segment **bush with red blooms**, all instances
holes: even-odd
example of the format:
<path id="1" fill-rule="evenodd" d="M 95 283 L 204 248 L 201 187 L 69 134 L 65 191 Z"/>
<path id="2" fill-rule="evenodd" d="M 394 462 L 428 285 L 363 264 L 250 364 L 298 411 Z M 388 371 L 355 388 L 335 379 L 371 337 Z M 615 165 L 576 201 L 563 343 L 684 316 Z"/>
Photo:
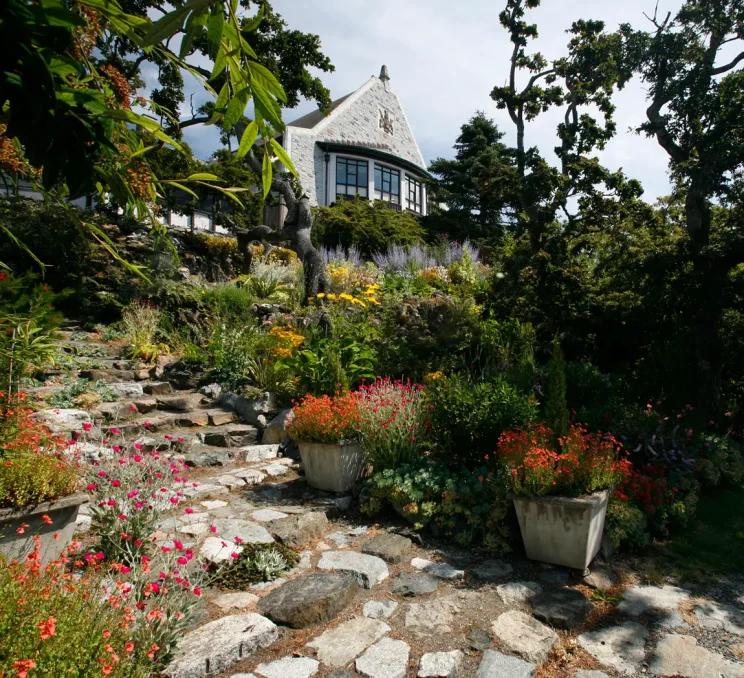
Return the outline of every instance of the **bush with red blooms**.
<path id="1" fill-rule="evenodd" d="M 360 435 L 360 426 L 361 414 L 359 404 L 359 394 L 355 392 L 346 392 L 331 396 L 326 395 L 318 396 L 308 395 L 293 406 L 292 417 L 287 427 L 288 435 L 298 442 L 335 443 L 358 439 Z"/>
<path id="2" fill-rule="evenodd" d="M 360 386 L 358 390 L 359 399 L 361 434 L 366 455 L 377 471 L 387 468 L 397 468 L 402 465 L 414 463 L 419 460 L 426 429 L 426 405 L 423 385 L 386 378 L 379 378 L 371 384 Z"/>
<path id="3" fill-rule="evenodd" d="M 156 656 L 151 647 L 138 642 L 134 608 L 105 593 L 103 587 L 104 573 L 93 568 L 82 573 L 70 571 L 70 558 L 66 555 L 44 567 L 39 563 L 38 536 L 36 548 L 24 561 L 5 562 L 0 559 L 0 635 L 2 647 L 0 651 L 0 676 L 23 678 L 35 676 L 115 676 L 123 678 L 147 678 L 157 669 Z"/>
<path id="4" fill-rule="evenodd" d="M 26 406 L 24 393 L 11 396 L 0 392 L 0 507 L 20 508 L 50 500 L 73 493 L 78 483 L 77 467 L 64 454 L 65 445 L 63 440 L 54 436 L 41 424 L 32 417 L 32 410 Z"/>
<path id="5" fill-rule="evenodd" d="M 567 435 L 556 438 L 547 426 L 541 424 L 523 430 L 507 431 L 500 436 L 497 449 L 499 457 L 507 467 L 512 491 L 517 496 L 566 495 L 572 496 L 583 495 L 616 487 L 627 474 L 630 466 L 628 461 L 620 457 L 622 447 L 613 436 L 605 433 L 590 433 L 582 426 L 574 424 L 570 427 Z"/>
<path id="6" fill-rule="evenodd" d="M 184 463 L 137 440 L 128 442 L 117 427 L 111 427 L 101 435 L 95 434 L 88 423 L 74 441 L 70 441 L 69 455 L 84 457 L 84 451 L 93 447 L 98 457 L 91 460 L 80 459 L 80 464 L 85 480 L 85 490 L 92 498 L 90 510 L 92 521 L 91 530 L 98 538 L 97 548 L 104 552 L 107 558 L 130 566 L 137 562 L 149 547 L 148 538 L 154 532 L 156 523 L 167 512 L 179 506 L 185 499 L 185 491 L 193 486 L 187 477 Z M 167 435 L 169 444 L 180 444 Z"/>

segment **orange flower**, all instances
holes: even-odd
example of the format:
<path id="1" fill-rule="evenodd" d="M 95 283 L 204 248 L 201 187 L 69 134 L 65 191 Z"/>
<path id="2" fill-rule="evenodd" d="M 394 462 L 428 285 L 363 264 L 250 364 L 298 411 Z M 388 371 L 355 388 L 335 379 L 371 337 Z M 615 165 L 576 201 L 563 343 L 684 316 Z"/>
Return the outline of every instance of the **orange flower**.
<path id="1" fill-rule="evenodd" d="M 147 655 L 150 660 L 153 660 L 156 653 L 160 648 L 157 644 L 153 643 L 148 650 Z"/>
<path id="2" fill-rule="evenodd" d="M 14 662 L 12 666 L 17 671 L 16 678 L 27 678 L 28 671 L 36 667 L 36 661 L 29 659 L 23 660 L 18 660 Z"/>
<path id="3" fill-rule="evenodd" d="M 38 623 L 37 627 L 40 632 L 40 636 L 41 640 L 46 640 L 56 635 L 56 617 L 50 617 L 49 618 Z"/>
<path id="4" fill-rule="evenodd" d="M 129 641 L 125 644 L 124 648 L 127 653 L 132 653 L 134 650 L 135 646 L 133 642 Z"/>
<path id="5" fill-rule="evenodd" d="M 51 525 L 53 522 L 52 518 L 47 514 L 43 514 L 41 518 L 42 522 L 43 522 L 48 525 Z"/>

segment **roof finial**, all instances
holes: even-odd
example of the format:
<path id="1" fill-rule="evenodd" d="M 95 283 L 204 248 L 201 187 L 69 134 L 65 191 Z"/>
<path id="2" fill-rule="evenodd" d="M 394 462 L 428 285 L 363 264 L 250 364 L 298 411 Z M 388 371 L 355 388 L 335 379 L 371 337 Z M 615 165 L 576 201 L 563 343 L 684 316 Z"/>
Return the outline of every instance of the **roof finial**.
<path id="1" fill-rule="evenodd" d="M 390 79 L 388 69 L 386 65 L 382 65 L 380 73 L 379 78 L 383 83 L 387 84 L 387 83 Z"/>

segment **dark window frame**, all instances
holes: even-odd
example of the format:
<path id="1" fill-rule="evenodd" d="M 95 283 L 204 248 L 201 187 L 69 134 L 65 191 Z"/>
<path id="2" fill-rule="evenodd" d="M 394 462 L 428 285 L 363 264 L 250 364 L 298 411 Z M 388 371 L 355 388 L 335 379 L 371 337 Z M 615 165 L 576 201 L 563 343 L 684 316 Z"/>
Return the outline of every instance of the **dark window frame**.
<path id="1" fill-rule="evenodd" d="M 408 174 L 406 178 L 407 188 L 407 198 L 406 203 L 407 209 L 418 214 L 423 214 L 423 182 Z"/>
<path id="2" fill-rule="evenodd" d="M 368 176 L 368 161 L 361 159 L 337 155 L 335 168 L 336 172 L 335 181 L 335 189 L 336 199 L 344 199 L 360 197 L 368 198 L 369 189 Z M 343 176 L 339 171 L 340 166 L 344 167 Z M 349 181 L 350 176 L 354 178 L 353 183 Z M 344 181 L 339 181 L 342 175 Z"/>
<path id="3" fill-rule="evenodd" d="M 401 174 L 400 170 L 380 163 L 375 162 L 374 167 L 374 178 L 375 198 L 386 202 L 396 209 L 400 209 L 401 205 Z M 397 193 L 393 190 L 397 184 Z"/>

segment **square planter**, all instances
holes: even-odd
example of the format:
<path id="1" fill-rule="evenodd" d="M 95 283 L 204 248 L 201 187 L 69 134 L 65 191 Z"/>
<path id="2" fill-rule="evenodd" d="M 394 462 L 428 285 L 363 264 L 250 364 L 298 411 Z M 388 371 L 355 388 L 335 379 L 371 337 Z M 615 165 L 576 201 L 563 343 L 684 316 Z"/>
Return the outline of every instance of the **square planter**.
<path id="1" fill-rule="evenodd" d="M 335 492 L 347 492 L 361 476 L 364 468 L 364 453 L 360 443 L 349 443 L 331 444 L 300 442 L 298 444 L 307 482 L 311 486 L 317 489 Z"/>
<path id="2" fill-rule="evenodd" d="M 607 490 L 586 496 L 576 497 L 547 496 L 543 497 L 514 497 L 514 503 L 527 556 L 531 559 L 584 571 L 592 561 L 600 549 L 609 495 Z"/>
<path id="3" fill-rule="evenodd" d="M 73 535 L 80 505 L 89 502 L 89 497 L 82 493 L 76 493 L 56 500 L 20 509 L 4 508 L 0 510 L 0 552 L 7 560 L 22 559 L 32 551 L 34 544 L 34 536 L 40 536 L 40 555 L 42 564 L 46 564 L 58 558 L 69 544 Z M 48 524 L 41 519 L 43 515 L 48 515 L 52 522 Z M 21 535 L 17 531 L 22 525 L 27 526 Z"/>

